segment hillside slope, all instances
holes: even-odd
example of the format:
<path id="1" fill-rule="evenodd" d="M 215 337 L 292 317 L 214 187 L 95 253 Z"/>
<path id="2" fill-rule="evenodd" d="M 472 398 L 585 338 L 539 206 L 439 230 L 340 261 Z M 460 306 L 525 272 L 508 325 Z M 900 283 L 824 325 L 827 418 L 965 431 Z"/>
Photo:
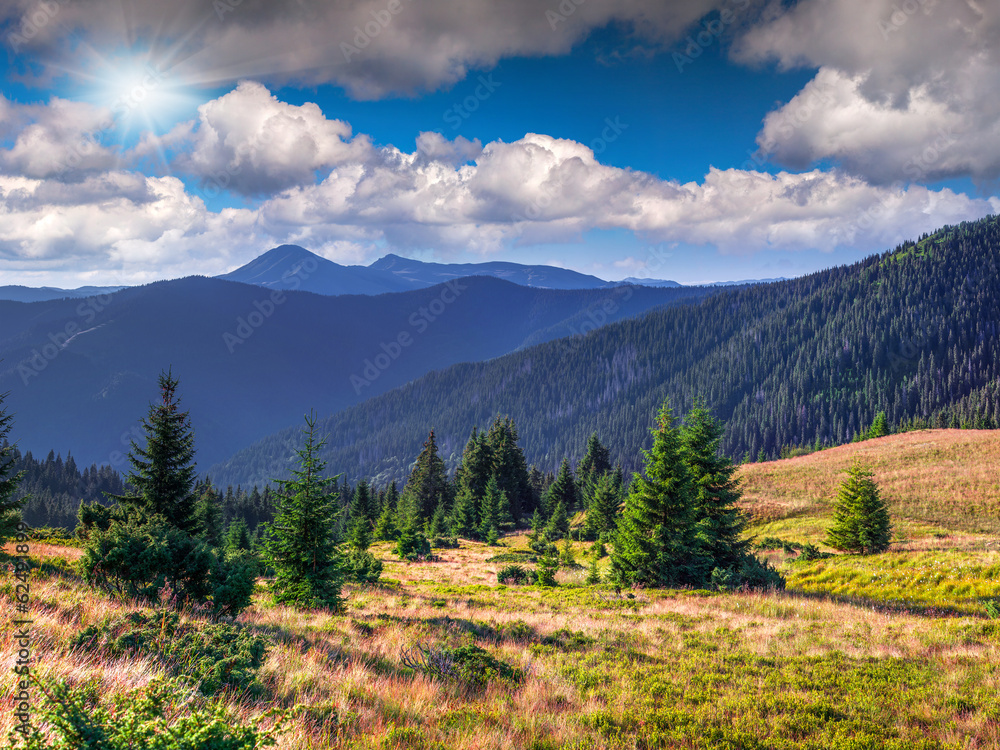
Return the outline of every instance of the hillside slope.
<path id="1" fill-rule="evenodd" d="M 497 412 L 511 415 L 519 426 L 528 460 L 553 471 L 565 455 L 579 460 L 588 435 L 595 430 L 627 470 L 635 469 L 658 405 L 668 396 L 682 414 L 700 396 L 727 425 L 723 448 L 732 457 L 777 457 L 785 446 L 847 443 L 883 410 L 893 426 L 922 420 L 931 426 L 996 426 L 1000 411 L 1000 222 L 994 217 L 943 230 L 858 263 L 783 282 L 733 290 L 680 309 L 660 311 L 602 328 L 585 336 L 550 342 L 488 362 L 460 365 L 426 377 L 324 420 L 319 427 L 329 436 L 325 457 L 333 469 L 351 477 L 402 478 L 432 426 L 445 455 L 454 464 L 473 426 L 485 426 Z M 232 482 L 264 481 L 283 474 L 299 438 L 293 429 L 271 436 L 213 469 L 213 476 Z"/>
<path id="2" fill-rule="evenodd" d="M 269 433 L 300 421 L 313 407 L 323 414 L 336 411 L 436 370 L 461 362 L 493 358 L 535 342 L 567 335 L 594 317 L 607 322 L 707 294 L 710 290 L 628 288 L 570 291 L 533 289 L 490 278 L 474 278 L 419 290 L 379 296 L 323 296 L 302 292 L 284 292 L 219 280 L 194 277 L 124 290 L 109 296 L 34 303 L 0 302 L 0 392 L 11 392 L 5 405 L 13 414 L 20 447 L 44 456 L 50 449 L 75 456 L 81 464 L 106 463 L 125 468 L 123 456 L 150 401 L 157 397 L 156 378 L 161 369 L 171 368 L 180 379 L 183 403 L 191 410 L 200 465 L 205 468 Z"/>
<path id="3" fill-rule="evenodd" d="M 830 521 L 838 488 L 853 460 L 860 459 L 872 466 L 876 478 L 896 523 L 931 526 L 947 531 L 994 534 L 1000 532 L 1000 430 L 939 429 L 914 431 L 845 445 L 790 459 L 742 465 L 739 472 L 744 488 L 744 506 L 767 533 L 768 522 L 785 521 L 782 528 L 799 530 L 798 539 Z"/>

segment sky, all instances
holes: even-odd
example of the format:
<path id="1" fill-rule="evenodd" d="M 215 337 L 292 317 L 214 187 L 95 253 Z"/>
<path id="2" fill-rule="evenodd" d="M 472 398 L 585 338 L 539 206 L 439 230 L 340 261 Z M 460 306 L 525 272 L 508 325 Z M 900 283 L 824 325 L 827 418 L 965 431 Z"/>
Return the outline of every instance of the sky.
<path id="1" fill-rule="evenodd" d="M 0 256 L 0 285 L 108 286 L 228 272 L 278 244 L 296 243 L 339 263 L 365 265 L 388 253 L 441 262 L 504 260 L 558 265 L 609 279 L 630 277 L 697 282 L 794 276 L 860 259 L 942 226 L 997 213 L 1000 208 L 1000 6 L 981 0 L 285 0 L 0 0 Z"/>

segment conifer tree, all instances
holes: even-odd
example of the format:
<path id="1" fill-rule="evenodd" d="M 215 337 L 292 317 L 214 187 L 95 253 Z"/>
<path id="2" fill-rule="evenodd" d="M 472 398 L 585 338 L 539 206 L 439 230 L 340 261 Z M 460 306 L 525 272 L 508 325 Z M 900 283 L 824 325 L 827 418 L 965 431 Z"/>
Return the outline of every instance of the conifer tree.
<path id="1" fill-rule="evenodd" d="M 623 499 L 623 492 L 620 469 L 618 472 L 605 473 L 598 478 L 594 486 L 592 498 L 587 511 L 584 529 L 584 534 L 587 539 L 597 539 L 604 535 L 613 534 L 616 529 L 621 510 Z"/>
<path id="2" fill-rule="evenodd" d="M 665 403 L 658 414 L 653 432 L 653 448 L 645 453 L 646 464 L 643 474 L 636 474 L 626 501 L 611 559 L 611 576 L 618 585 L 676 586 L 703 585 L 707 576 L 708 561 L 701 549 L 694 527 L 695 510 L 690 477 L 682 457 L 681 442 L 669 405 Z"/>
<path id="3" fill-rule="evenodd" d="M 394 481 L 387 491 L 383 505 L 375 526 L 374 537 L 381 541 L 393 541 L 397 539 L 399 531 L 396 521 L 397 517 L 398 491 Z"/>
<path id="4" fill-rule="evenodd" d="M 26 499 L 14 499 L 25 472 L 16 472 L 14 467 L 19 455 L 16 448 L 8 442 L 8 436 L 12 427 L 12 416 L 2 407 L 7 394 L 0 394 L 0 546 L 17 531 L 18 525 L 21 521 L 21 509 Z"/>
<path id="5" fill-rule="evenodd" d="M 376 512 L 374 502 L 368 482 L 362 479 L 356 487 L 351 497 L 351 505 L 349 513 L 349 517 L 352 523 L 356 517 L 363 516 L 369 523 L 369 527 L 373 523 L 376 517 Z"/>
<path id="6" fill-rule="evenodd" d="M 877 414 L 868 432 L 867 437 L 870 439 L 883 437 L 889 435 L 889 430 L 886 415 L 884 411 Z"/>
<path id="7" fill-rule="evenodd" d="M 576 477 L 583 509 L 589 508 L 598 479 L 602 476 L 612 471 L 609 449 L 603 445 L 595 432 L 589 437 L 585 454 L 576 469 Z"/>
<path id="8" fill-rule="evenodd" d="M 218 491 L 212 485 L 208 479 L 202 486 L 198 487 L 196 494 L 197 498 L 194 510 L 195 528 L 195 533 L 211 547 L 217 547 L 221 546 L 223 533 L 222 524 L 222 510 Z"/>
<path id="9" fill-rule="evenodd" d="M 554 541 L 562 538 L 568 535 L 570 527 L 565 504 L 560 500 L 556 505 L 551 517 L 545 527 L 544 534 L 549 540 Z"/>
<path id="10" fill-rule="evenodd" d="M 202 519 L 196 513 L 193 436 L 187 413 L 178 411 L 177 381 L 169 372 L 160 375 L 161 404 L 151 405 L 148 418 L 142 421 L 146 431 L 145 449 L 132 440 L 130 482 L 134 493 L 111 497 L 119 502 L 109 509 L 99 504 L 80 504 L 78 536 L 87 541 L 80 564 L 85 581 L 127 597 L 153 599 L 166 588 L 178 604 L 211 602 L 216 613 L 236 614 L 249 605 L 257 568 L 238 560 L 230 562 L 200 536 L 206 530 L 210 537 L 217 537 L 217 507 L 205 506 Z M 213 489 L 209 494 L 212 505 L 216 505 Z"/>
<path id="11" fill-rule="evenodd" d="M 478 530 L 480 538 L 491 543 L 495 543 L 501 531 L 511 528 L 513 524 L 510 514 L 506 493 L 500 490 L 495 477 L 491 477 L 486 486 L 482 501 L 482 508 L 480 524 Z"/>
<path id="12" fill-rule="evenodd" d="M 232 522 L 227 529 L 222 544 L 224 551 L 228 554 L 243 551 L 248 553 L 251 549 L 251 539 L 248 527 L 246 523 L 242 517 L 237 517 Z"/>
<path id="13" fill-rule="evenodd" d="M 534 511 L 534 501 L 524 454 L 518 443 L 519 437 L 516 425 L 510 417 L 497 416 L 488 431 L 486 441 L 491 452 L 493 468 L 491 474 L 495 476 L 500 490 L 506 494 L 514 520 L 518 519 Z"/>
<path id="14" fill-rule="evenodd" d="M 449 487 L 445 465 L 438 452 L 434 430 L 432 429 L 414 466 L 403 492 L 415 501 L 415 508 L 420 522 L 430 519 L 441 500 L 448 501 Z"/>
<path id="15" fill-rule="evenodd" d="M 323 478 L 325 463 L 317 456 L 325 441 L 316 438 L 316 417 L 311 414 L 305 418 L 304 447 L 296 452 L 299 464 L 292 472 L 292 479 L 276 480 L 280 489 L 274 521 L 268 527 L 264 545 L 266 558 L 275 571 L 272 592 L 276 603 L 338 610 L 342 608 L 340 563 L 333 533 L 337 512 L 337 495 L 327 490 L 327 480 Z"/>
<path id="16" fill-rule="evenodd" d="M 196 474 L 194 440 L 188 412 L 179 411 L 180 400 L 177 394 L 178 380 L 167 372 L 159 375 L 158 382 L 161 393 L 161 403 L 150 405 L 148 416 L 141 421 L 146 435 L 145 446 L 141 447 L 132 439 L 129 456 L 130 470 L 127 480 L 135 493 L 114 498 L 129 512 L 138 511 L 142 517 L 160 516 L 168 526 L 184 532 L 196 531 L 194 483 Z"/>
<path id="17" fill-rule="evenodd" d="M 698 525 L 706 554 L 711 558 L 713 566 L 725 569 L 738 567 L 749 552 L 750 540 L 743 538 L 748 521 L 737 505 L 741 495 L 735 468 L 727 457 L 720 455 L 719 448 L 724 431 L 722 424 L 712 416 L 702 403 L 698 403 L 686 416 L 680 431 L 681 449 L 684 463 L 691 478 L 694 494 L 694 521 Z"/>
<path id="18" fill-rule="evenodd" d="M 872 469 L 857 461 L 849 468 L 848 475 L 839 489 L 833 524 L 828 531 L 826 543 L 838 550 L 868 554 L 882 552 L 888 549 L 891 543 L 892 529 L 887 505 L 881 497 Z"/>
<path id="19" fill-rule="evenodd" d="M 544 497 L 543 506 L 552 514 L 561 503 L 565 512 L 572 512 L 580 506 L 580 494 L 569 463 L 568 459 L 564 458 L 555 481 L 549 488 Z"/>

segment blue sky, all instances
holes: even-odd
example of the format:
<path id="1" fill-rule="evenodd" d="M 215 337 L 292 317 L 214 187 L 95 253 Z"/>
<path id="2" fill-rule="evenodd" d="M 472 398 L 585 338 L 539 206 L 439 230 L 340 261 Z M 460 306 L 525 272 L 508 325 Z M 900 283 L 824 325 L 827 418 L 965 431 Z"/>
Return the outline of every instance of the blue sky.
<path id="1" fill-rule="evenodd" d="M 430 3 L 408 0 L 267 4 L 226 0 L 166 4 L 145 0 L 15 0 L 0 10 L 0 75 L 0 283 L 77 285 L 135 283 L 196 273 L 223 273 L 284 242 L 295 242 L 340 263 L 369 263 L 386 252 L 441 261 L 506 260 L 553 263 L 611 279 L 633 276 L 693 282 L 797 275 L 862 257 L 939 226 L 996 212 L 1000 137 L 994 93 L 998 79 L 998 13 L 970 2 L 810 0 L 783 6 L 747 0 L 695 0 L 682 4 L 588 0 Z"/>

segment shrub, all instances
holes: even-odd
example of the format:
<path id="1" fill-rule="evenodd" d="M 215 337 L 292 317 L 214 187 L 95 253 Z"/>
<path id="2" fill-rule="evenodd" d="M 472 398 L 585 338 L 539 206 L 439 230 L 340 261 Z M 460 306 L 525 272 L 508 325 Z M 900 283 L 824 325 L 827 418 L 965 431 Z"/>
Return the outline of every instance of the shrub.
<path id="1" fill-rule="evenodd" d="M 402 531 L 396 545 L 395 552 L 400 558 L 411 562 L 431 558 L 431 546 L 424 534 L 416 529 L 413 524 L 409 524 Z"/>
<path id="2" fill-rule="evenodd" d="M 507 585 L 532 585 L 535 581 L 535 575 L 530 571 L 516 564 L 506 566 L 499 571 L 497 575 L 498 582 Z"/>
<path id="3" fill-rule="evenodd" d="M 431 548 L 450 549 L 457 549 L 460 545 L 458 540 L 456 537 L 434 536 L 430 541 Z"/>
<path id="4" fill-rule="evenodd" d="M 255 695 L 262 689 L 255 677 L 264 661 L 268 646 L 268 640 L 250 633 L 243 626 L 217 623 L 197 627 L 192 623 L 181 623 L 177 612 L 161 610 L 149 613 L 137 611 L 116 619 L 89 626 L 79 633 L 73 645 L 84 648 L 102 647 L 116 655 L 147 654 L 159 659 L 165 664 L 172 675 L 188 677 L 199 682 L 202 694 L 211 695 L 227 687 Z"/>
<path id="5" fill-rule="evenodd" d="M 152 747 L 156 750 L 255 750 L 276 745 L 274 733 L 238 724 L 224 706 L 195 700 L 177 683 L 157 681 L 117 699 L 110 708 L 100 705 L 95 687 L 70 688 L 64 681 L 47 687 L 39 684 L 47 699 L 37 713 L 54 738 L 50 741 L 37 731 L 28 737 L 18 736 L 14 746 L 26 750 L 129 750 Z"/>
<path id="6" fill-rule="evenodd" d="M 522 683 L 525 676 L 523 672 L 496 658 L 486 650 L 476 645 L 465 645 L 454 649 L 430 647 L 419 644 L 415 647 L 402 651 L 401 660 L 405 666 L 433 677 L 458 681 L 473 689 L 482 689 L 493 683 L 501 683 L 511 686 Z"/>
<path id="7" fill-rule="evenodd" d="M 485 560 L 486 563 L 534 563 L 538 560 L 536 555 L 526 550 L 514 551 L 500 553 L 490 557 Z"/>
<path id="8" fill-rule="evenodd" d="M 383 562 L 367 550 L 349 550 L 343 558 L 342 567 L 345 581 L 363 584 L 376 583 L 379 579 L 383 569 Z"/>

